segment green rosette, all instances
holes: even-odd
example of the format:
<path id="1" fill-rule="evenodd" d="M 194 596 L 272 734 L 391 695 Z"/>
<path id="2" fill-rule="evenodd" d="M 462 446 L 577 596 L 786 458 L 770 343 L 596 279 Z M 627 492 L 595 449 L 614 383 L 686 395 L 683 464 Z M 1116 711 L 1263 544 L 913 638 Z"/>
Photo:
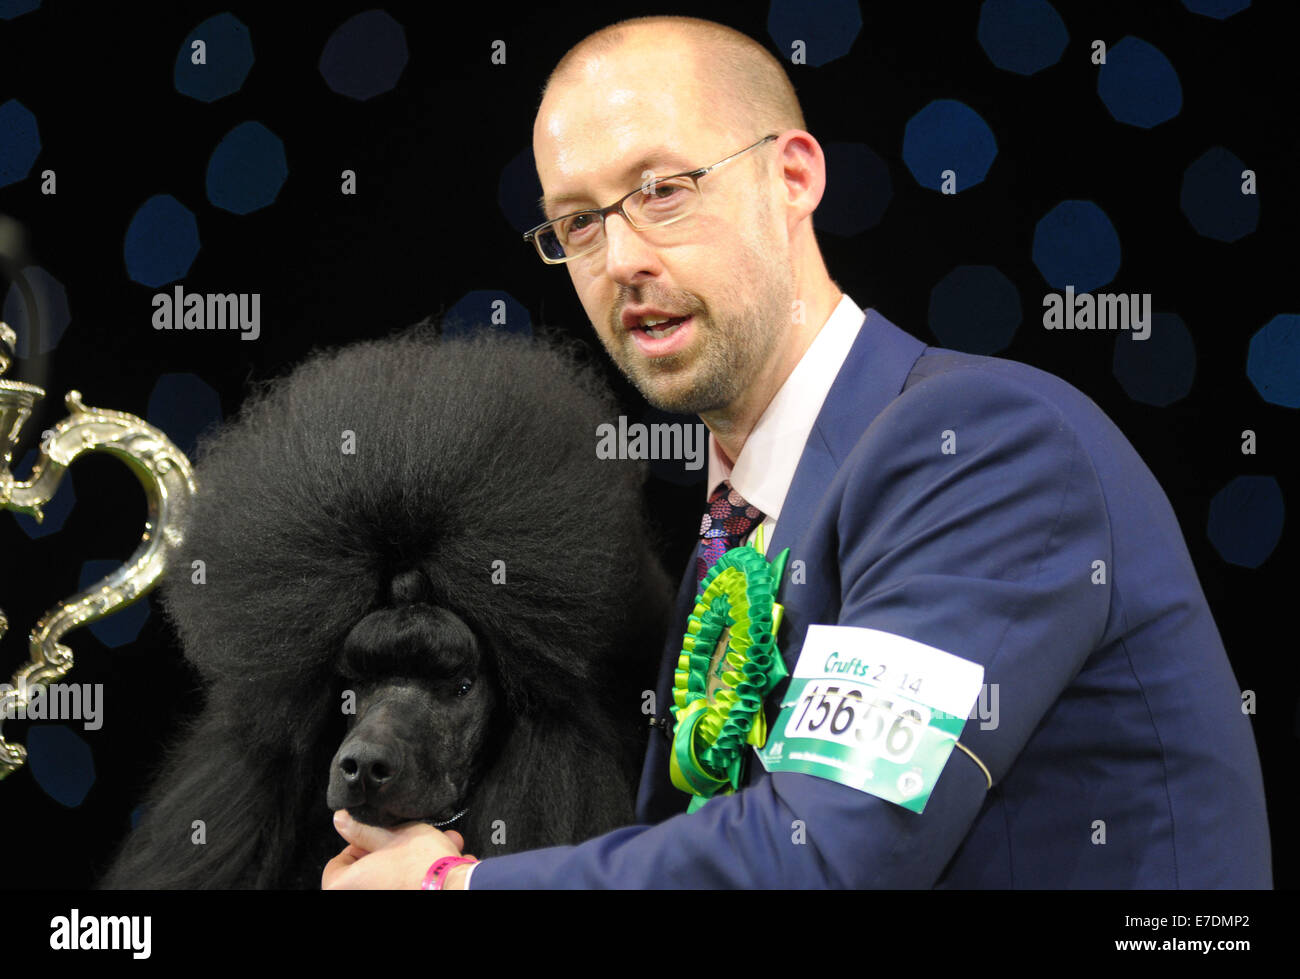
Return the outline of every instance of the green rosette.
<path id="1" fill-rule="evenodd" d="M 783 610 L 775 598 L 789 549 L 770 564 L 756 548 L 746 545 L 728 550 L 705 574 L 688 624 L 675 674 L 673 687 L 675 730 L 670 759 L 670 776 L 674 785 L 693 796 L 688 812 L 693 812 L 715 795 L 738 790 L 743 774 L 746 743 L 760 748 L 766 740 L 766 723 L 762 708 L 765 697 L 788 674 L 775 640 Z"/>

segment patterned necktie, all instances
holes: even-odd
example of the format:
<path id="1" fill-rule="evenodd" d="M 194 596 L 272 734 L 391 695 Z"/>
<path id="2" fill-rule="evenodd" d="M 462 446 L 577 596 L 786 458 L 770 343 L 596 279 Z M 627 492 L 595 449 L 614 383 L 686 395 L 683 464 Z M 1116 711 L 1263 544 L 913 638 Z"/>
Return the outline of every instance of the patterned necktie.
<path id="1" fill-rule="evenodd" d="M 730 481 L 724 481 L 711 495 L 706 512 L 702 519 L 700 532 L 702 548 L 697 559 L 697 588 L 711 566 L 727 551 L 742 544 L 752 529 L 764 519 L 764 514 L 744 500 L 731 486 Z"/>

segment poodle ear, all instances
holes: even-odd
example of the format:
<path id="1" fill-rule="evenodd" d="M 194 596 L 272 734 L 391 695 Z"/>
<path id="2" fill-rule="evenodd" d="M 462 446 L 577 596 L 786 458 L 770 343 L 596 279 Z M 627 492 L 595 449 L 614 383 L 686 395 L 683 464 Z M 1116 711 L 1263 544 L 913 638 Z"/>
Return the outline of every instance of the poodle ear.
<path id="1" fill-rule="evenodd" d="M 490 767 L 472 799 L 466 844 L 479 858 L 547 846 L 576 843 L 631 822 L 633 814 L 633 786 L 623 768 L 618 747 L 600 727 L 590 727 L 572 718 L 531 714 L 516 719 L 496 761 Z"/>
<path id="2" fill-rule="evenodd" d="M 328 824 L 321 778 L 327 774 L 326 761 L 281 754 L 274 757 L 249 748 L 240 724 L 218 710 L 207 709 L 178 747 L 170 753 L 165 768 L 146 799 L 140 824 L 128 835 L 100 886 L 109 889 L 219 889 L 284 886 L 286 876 L 298 862 L 297 853 L 312 827 Z"/>

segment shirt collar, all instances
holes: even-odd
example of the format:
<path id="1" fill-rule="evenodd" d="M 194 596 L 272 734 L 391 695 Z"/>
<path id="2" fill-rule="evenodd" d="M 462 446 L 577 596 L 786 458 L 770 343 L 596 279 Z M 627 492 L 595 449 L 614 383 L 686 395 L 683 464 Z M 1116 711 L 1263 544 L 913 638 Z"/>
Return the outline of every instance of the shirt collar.
<path id="1" fill-rule="evenodd" d="M 729 479 L 732 486 L 743 498 L 773 520 L 778 518 L 806 442 L 827 395 L 855 340 L 864 320 L 864 312 L 845 293 L 809 347 L 761 416 L 734 465 L 728 465 L 710 432 L 707 495 L 711 494 L 720 482 Z"/>

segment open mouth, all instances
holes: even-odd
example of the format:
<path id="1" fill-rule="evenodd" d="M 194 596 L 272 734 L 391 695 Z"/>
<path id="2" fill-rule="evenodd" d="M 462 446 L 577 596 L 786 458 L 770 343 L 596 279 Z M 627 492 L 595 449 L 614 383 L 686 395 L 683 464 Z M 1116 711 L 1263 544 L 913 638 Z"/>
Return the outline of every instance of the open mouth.
<path id="1" fill-rule="evenodd" d="M 693 315 L 660 319 L 647 318 L 635 326 L 630 331 L 639 349 L 646 355 L 654 357 L 663 356 L 677 352 L 684 347 L 693 327 Z"/>
<path id="2" fill-rule="evenodd" d="M 653 325 L 647 324 L 643 325 L 639 328 L 647 336 L 653 339 L 662 339 L 673 334 L 689 317 L 677 317 L 660 321 Z"/>

